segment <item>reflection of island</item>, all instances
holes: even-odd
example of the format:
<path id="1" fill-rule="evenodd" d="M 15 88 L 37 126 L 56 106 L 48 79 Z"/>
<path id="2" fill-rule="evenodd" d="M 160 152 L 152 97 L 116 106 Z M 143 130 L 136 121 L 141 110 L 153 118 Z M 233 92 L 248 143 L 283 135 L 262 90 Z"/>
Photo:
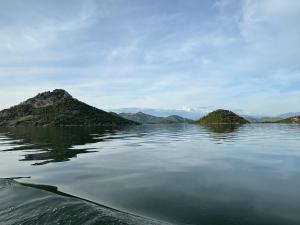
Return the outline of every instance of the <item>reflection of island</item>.
<path id="1" fill-rule="evenodd" d="M 231 111 L 227 110 L 219 109 L 214 111 L 194 122 L 194 124 L 197 124 L 203 126 L 208 132 L 209 130 L 209 135 L 215 140 L 219 142 L 220 141 L 233 140 L 237 134 L 233 133 L 240 127 L 244 124 L 250 123 L 247 120 Z"/>
<path id="2" fill-rule="evenodd" d="M 237 139 L 237 135 L 239 128 L 243 126 L 244 125 L 238 124 L 201 124 L 201 128 L 202 126 L 207 132 L 209 136 L 212 140 L 218 142 L 216 143 L 220 144 L 224 142 L 231 142 Z"/>
<path id="3" fill-rule="evenodd" d="M 13 144 L 17 146 L 4 151 L 8 151 L 25 150 L 24 158 L 20 161 L 34 161 L 38 160 L 39 162 L 34 163 L 33 165 L 40 165 L 52 162 L 57 162 L 66 161 L 77 156 L 78 154 L 93 152 L 95 151 L 90 148 L 84 148 L 76 149 L 74 146 L 100 142 L 105 140 L 104 136 L 113 132 L 111 130 L 98 127 L 91 128 L 85 127 L 40 128 L 30 128 L 1 128 L 1 132 L 6 134 L 4 135 L 17 142 L 11 144 Z"/>
<path id="4" fill-rule="evenodd" d="M 241 124 L 203 124 L 202 126 L 204 127 L 211 132 L 218 133 L 232 133 L 236 131 L 236 130 L 242 126 Z"/>

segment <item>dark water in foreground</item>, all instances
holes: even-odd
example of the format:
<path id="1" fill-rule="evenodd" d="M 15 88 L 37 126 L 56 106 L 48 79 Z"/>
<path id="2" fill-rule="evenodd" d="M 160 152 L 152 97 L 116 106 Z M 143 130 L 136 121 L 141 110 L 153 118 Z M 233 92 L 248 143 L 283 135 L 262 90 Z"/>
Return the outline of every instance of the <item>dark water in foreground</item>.
<path id="1" fill-rule="evenodd" d="M 60 224 L 64 225 L 69 224 L 88 225 L 97 224 L 106 225 L 110 224 L 117 225 L 140 225 L 138 224 L 152 225 L 165 224 L 160 221 L 156 221 L 121 212 L 95 203 L 85 201 L 76 197 L 67 195 L 67 194 L 56 191 L 54 187 L 42 185 L 22 184 L 18 183 L 13 180 L 4 179 L 0 179 L 0 196 L 3 203 L 0 206 L 0 219 L 2 223 L 7 225 L 12 224 L 26 224 L 30 225 L 51 224 Z"/>
<path id="2" fill-rule="evenodd" d="M 51 185 L 56 187 L 36 185 L 25 186 L 13 181 L 0 179 L 0 224 L 147 224 L 161 224 L 165 221 L 174 224 L 225 225 L 295 225 L 300 225 L 300 125 L 268 124 L 251 124 L 240 127 L 204 127 L 192 125 L 153 125 L 132 127 L 116 130 L 93 128 L 0 129 L 0 177 L 31 177 L 16 180 L 23 183 Z M 64 193 L 85 199 L 91 202 L 68 196 Z"/>

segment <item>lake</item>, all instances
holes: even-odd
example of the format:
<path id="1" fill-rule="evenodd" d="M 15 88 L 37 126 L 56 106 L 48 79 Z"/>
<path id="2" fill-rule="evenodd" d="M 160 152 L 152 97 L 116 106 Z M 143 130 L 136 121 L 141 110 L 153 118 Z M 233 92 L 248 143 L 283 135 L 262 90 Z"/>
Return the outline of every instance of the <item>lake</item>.
<path id="1" fill-rule="evenodd" d="M 0 179 L 0 224 L 54 224 L 93 224 L 158 224 L 241 225 L 300 225 L 300 126 L 280 124 L 248 124 L 241 126 L 200 126 L 187 124 L 175 125 L 144 125 L 115 129 L 70 127 L 66 128 L 0 128 L 0 178 L 23 177 L 15 181 Z"/>

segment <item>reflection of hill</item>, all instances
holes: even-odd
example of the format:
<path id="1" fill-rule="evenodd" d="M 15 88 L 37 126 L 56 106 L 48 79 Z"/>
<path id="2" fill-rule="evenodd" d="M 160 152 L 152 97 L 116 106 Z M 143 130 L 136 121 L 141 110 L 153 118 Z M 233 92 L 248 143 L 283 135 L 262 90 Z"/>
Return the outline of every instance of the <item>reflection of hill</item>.
<path id="1" fill-rule="evenodd" d="M 93 150 L 88 148 L 83 148 L 79 149 L 73 148 L 73 146 L 80 145 L 84 145 L 90 143 L 94 143 L 99 142 L 104 140 L 98 137 L 102 137 L 107 133 L 111 133 L 111 130 L 105 129 L 98 127 L 93 128 L 79 127 L 49 128 L 25 128 L 9 128 L 4 130 L 1 127 L 1 132 L 5 133 L 5 136 L 13 140 L 21 140 L 16 142 L 16 147 L 11 148 L 5 151 L 27 150 L 31 151 L 24 151 L 24 159 L 21 159 L 21 161 L 33 161 L 37 160 L 41 161 L 33 164 L 38 165 L 54 162 L 66 161 L 77 156 L 79 154 L 93 152 Z M 93 138 L 97 135 L 97 139 Z"/>
<path id="2" fill-rule="evenodd" d="M 237 124 L 204 124 L 206 125 L 201 125 L 211 132 L 218 133 L 230 133 L 234 132 L 243 125 Z"/>
<path id="3" fill-rule="evenodd" d="M 231 142 L 238 138 L 237 134 L 240 127 L 244 126 L 243 125 L 237 124 L 204 124 L 206 125 L 201 125 L 208 133 L 210 138 L 217 142 L 218 143 L 227 142 Z"/>

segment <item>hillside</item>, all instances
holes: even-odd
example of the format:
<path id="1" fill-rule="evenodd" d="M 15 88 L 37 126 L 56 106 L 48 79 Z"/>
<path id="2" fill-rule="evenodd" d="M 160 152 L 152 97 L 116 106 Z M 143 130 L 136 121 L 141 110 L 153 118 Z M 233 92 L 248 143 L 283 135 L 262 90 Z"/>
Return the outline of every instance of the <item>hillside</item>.
<path id="1" fill-rule="evenodd" d="M 204 117 L 194 122 L 194 123 L 199 124 L 239 124 L 250 123 L 247 120 L 228 110 L 219 109 L 210 113 Z"/>
<path id="2" fill-rule="evenodd" d="M 86 104 L 74 98 L 64 90 L 57 89 L 52 92 L 48 91 L 48 92 L 41 93 L 34 97 L 27 100 L 20 104 L 4 110 L 0 111 L 0 126 L 112 126 L 137 124 L 133 122 L 120 117 L 115 116 L 111 114 Z"/>
<path id="3" fill-rule="evenodd" d="M 252 123 L 270 123 L 278 121 L 283 119 L 284 118 L 278 117 L 255 117 L 247 116 L 243 116 L 245 119 Z"/>
<path id="4" fill-rule="evenodd" d="M 300 124 L 300 116 L 293 116 L 295 117 L 290 117 L 282 120 L 276 121 L 279 123 L 287 123 Z"/>
<path id="5" fill-rule="evenodd" d="M 192 120 L 184 118 L 174 115 L 166 117 L 159 117 L 146 114 L 142 112 L 137 112 L 139 113 L 120 113 L 119 115 L 124 118 L 143 124 L 160 124 L 165 123 L 163 124 L 170 123 L 179 123 L 192 122 Z"/>

